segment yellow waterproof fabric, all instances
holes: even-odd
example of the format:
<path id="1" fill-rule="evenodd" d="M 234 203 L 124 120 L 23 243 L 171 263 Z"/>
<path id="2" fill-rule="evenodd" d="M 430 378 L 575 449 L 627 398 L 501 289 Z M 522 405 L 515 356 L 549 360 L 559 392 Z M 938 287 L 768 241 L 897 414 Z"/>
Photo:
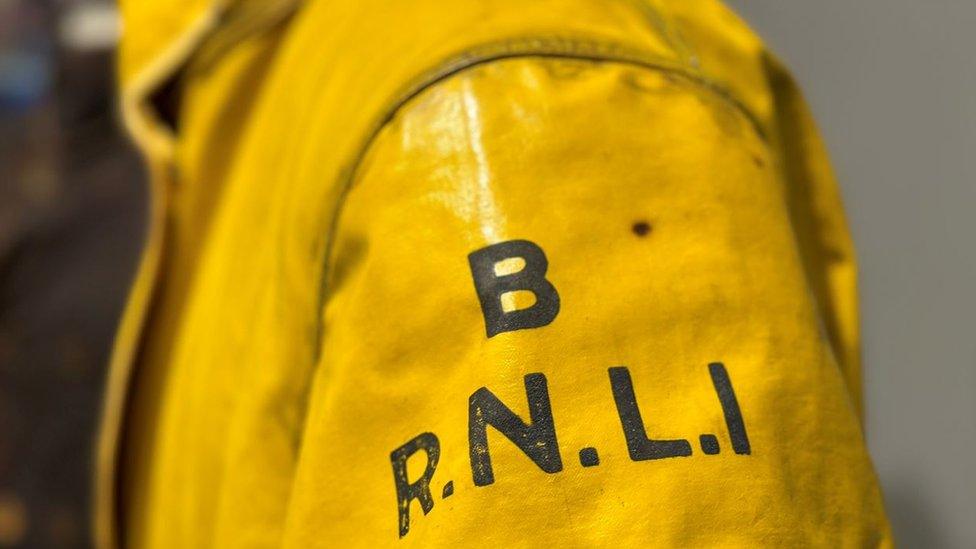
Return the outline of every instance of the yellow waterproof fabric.
<path id="1" fill-rule="evenodd" d="M 150 240 L 114 354 L 99 454 L 98 543 L 138 547 L 527 546 L 890 546 L 891 537 L 861 430 L 854 257 L 829 164 L 802 100 L 789 78 L 742 23 L 716 1 L 474 0 L 184 3 L 142 0 L 123 4 L 127 27 L 120 60 L 125 118 L 152 169 L 155 194 Z M 178 72 L 181 107 L 172 129 L 153 109 L 152 93 Z"/>

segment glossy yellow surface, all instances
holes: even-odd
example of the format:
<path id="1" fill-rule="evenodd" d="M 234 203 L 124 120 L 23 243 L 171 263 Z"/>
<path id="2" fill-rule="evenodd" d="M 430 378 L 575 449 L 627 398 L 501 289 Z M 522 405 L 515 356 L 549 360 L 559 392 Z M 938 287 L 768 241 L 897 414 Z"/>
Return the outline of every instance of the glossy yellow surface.
<path id="1" fill-rule="evenodd" d="M 716 1 L 445 0 L 320 2 L 211 5 L 142 0 L 124 5 L 128 25 L 120 63 L 126 120 L 154 171 L 156 213 L 146 255 L 116 347 L 99 456 L 99 542 L 137 547 L 530 546 L 889 546 L 890 533 L 861 431 L 854 257 L 829 164 L 802 100 L 789 78 L 742 23 Z M 545 277 L 559 295 L 559 311 L 546 325 L 488 335 L 468 254 L 516 239 L 533 242 L 549 261 Z M 524 382 L 544 375 L 556 442 L 531 439 L 520 447 L 489 425 L 486 450 L 471 431 L 488 412 L 471 407 L 489 392 L 523 422 L 545 427 Z M 691 455 L 642 460 L 630 449 L 608 369 L 627 366 L 647 437 L 688 440 Z M 427 514 L 417 499 L 398 507 L 397 449 L 425 432 L 436 434 L 439 451 Z M 152 110 L 148 94 L 178 69 L 184 94 L 175 132 L 165 127 Z M 748 453 L 733 450 L 735 423 L 724 415 L 710 363 L 724 364 L 748 434 Z M 532 310 L 540 295 L 522 291 L 498 297 L 507 307 Z M 401 471 L 409 483 L 423 477 L 427 454 L 419 450 Z M 532 271 L 527 259 L 494 266 L 495 273 Z M 172 28 L 145 29 L 152 13 L 171 14 Z M 584 468 L 580 449 L 595 447 L 600 464 Z M 492 459 L 494 483 L 479 476 L 485 455 Z M 525 453 L 547 451 L 548 473 Z M 719 453 L 705 454 L 707 434 L 716 435 Z"/>

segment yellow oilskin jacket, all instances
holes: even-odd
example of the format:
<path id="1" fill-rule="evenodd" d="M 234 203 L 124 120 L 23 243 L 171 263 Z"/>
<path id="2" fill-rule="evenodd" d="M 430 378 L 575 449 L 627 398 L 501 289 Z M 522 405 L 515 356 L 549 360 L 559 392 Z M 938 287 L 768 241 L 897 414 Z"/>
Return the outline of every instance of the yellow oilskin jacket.
<path id="1" fill-rule="evenodd" d="M 97 534 L 101 547 L 167 548 L 252 547 L 758 547 L 887 547 L 892 539 L 863 435 L 854 255 L 828 159 L 803 101 L 788 75 L 744 24 L 716 0 L 331 0 L 287 1 L 123 0 L 124 35 L 119 63 L 124 119 L 150 166 L 153 194 L 148 244 L 115 347 L 98 455 Z"/>

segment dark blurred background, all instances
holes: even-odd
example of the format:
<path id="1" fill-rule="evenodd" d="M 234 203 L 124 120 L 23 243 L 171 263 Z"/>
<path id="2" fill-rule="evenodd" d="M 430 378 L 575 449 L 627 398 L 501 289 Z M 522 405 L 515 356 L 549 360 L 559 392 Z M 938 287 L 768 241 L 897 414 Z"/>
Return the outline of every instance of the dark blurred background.
<path id="1" fill-rule="evenodd" d="M 107 1 L 0 0 L 0 546 L 67 547 L 88 545 L 89 482 L 92 465 L 92 443 L 110 345 L 142 239 L 145 188 L 139 160 L 120 133 L 114 100 L 112 51 L 119 29 L 113 6 Z"/>
<path id="2" fill-rule="evenodd" d="M 787 60 L 807 93 L 837 166 L 860 258 L 867 410 L 867 436 L 899 542 L 906 547 L 976 548 L 976 326 L 976 121 L 976 0 L 728 0 Z M 87 547 L 93 437 L 110 345 L 144 234 L 145 184 L 139 159 L 121 134 L 115 108 L 112 53 L 121 27 L 109 0 L 0 0 L 0 547 Z"/>

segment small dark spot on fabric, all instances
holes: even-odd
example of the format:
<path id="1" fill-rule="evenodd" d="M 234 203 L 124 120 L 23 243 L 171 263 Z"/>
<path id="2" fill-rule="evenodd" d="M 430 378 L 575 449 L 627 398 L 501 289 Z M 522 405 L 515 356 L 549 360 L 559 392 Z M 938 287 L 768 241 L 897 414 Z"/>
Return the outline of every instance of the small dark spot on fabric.
<path id="1" fill-rule="evenodd" d="M 650 233 L 652 228 L 650 224 L 646 221 L 637 221 L 632 225 L 631 229 L 633 233 L 639 237 L 643 237 Z"/>
<path id="2" fill-rule="evenodd" d="M 753 155 L 753 160 L 756 165 L 757 166 L 761 168 L 765 166 L 765 162 L 764 161 L 761 157 L 757 155 Z"/>

